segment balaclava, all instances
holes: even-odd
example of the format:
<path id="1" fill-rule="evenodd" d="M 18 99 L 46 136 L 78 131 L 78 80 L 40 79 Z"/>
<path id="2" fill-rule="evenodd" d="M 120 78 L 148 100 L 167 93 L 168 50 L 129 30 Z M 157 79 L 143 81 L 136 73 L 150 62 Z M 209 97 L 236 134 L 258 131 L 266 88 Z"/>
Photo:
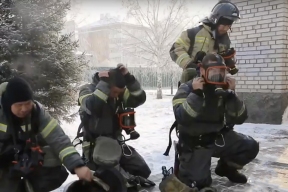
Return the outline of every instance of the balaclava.
<path id="1" fill-rule="evenodd" d="M 233 23 L 233 21 L 229 19 L 222 17 L 221 17 L 217 23 L 216 26 L 216 32 L 215 30 L 216 34 L 216 37 L 214 47 L 214 49 L 219 50 L 219 39 L 223 38 L 221 37 L 223 36 L 219 36 L 218 31 L 217 29 L 219 25 L 232 25 Z"/>

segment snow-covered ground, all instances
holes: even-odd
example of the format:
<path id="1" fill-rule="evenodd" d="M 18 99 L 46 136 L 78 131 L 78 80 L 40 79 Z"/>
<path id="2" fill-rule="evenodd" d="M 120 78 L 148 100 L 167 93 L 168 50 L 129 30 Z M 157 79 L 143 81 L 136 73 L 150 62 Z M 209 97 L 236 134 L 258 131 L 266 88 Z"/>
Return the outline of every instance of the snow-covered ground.
<path id="1" fill-rule="evenodd" d="M 135 141 L 129 141 L 128 144 L 134 146 L 145 159 L 151 168 L 152 172 L 152 175 L 157 175 L 161 174 L 161 167 L 164 165 L 168 167 L 173 166 L 174 151 L 171 147 L 170 156 L 167 157 L 163 155 L 168 143 L 168 135 L 170 127 L 174 121 L 174 117 L 172 109 L 172 96 L 170 96 L 170 90 L 163 90 L 164 99 L 158 100 L 156 98 L 156 90 L 147 90 L 147 102 L 136 110 L 136 116 L 137 130 L 141 135 L 139 139 Z M 288 164 L 288 151 L 286 147 L 288 143 L 287 137 L 288 133 L 288 125 L 275 125 L 253 124 L 244 124 L 240 126 L 236 126 L 236 130 L 243 133 L 251 135 L 260 142 L 261 149 L 262 151 L 257 158 L 258 162 L 253 168 L 257 167 L 259 169 L 263 168 L 265 163 L 270 162 L 274 162 L 282 164 Z M 80 121 L 78 117 L 75 122 L 71 124 L 65 123 L 62 126 L 64 130 L 72 139 L 75 137 Z M 273 177 L 278 186 L 283 186 L 282 189 L 288 189 L 288 180 L 286 175 L 287 171 L 278 171 L 277 174 L 278 174 L 277 178 Z M 71 175 L 63 185 L 64 186 L 72 181 L 77 179 L 77 177 Z M 252 172 L 250 182 L 261 183 L 261 178 L 259 181 L 254 179 L 256 173 Z M 62 191 L 63 187 L 62 189 L 54 190 L 58 192 Z M 175 140 L 175 134 L 173 131 L 172 135 Z M 281 166 L 278 170 L 282 170 Z M 279 175 L 282 175 L 281 179 Z"/>

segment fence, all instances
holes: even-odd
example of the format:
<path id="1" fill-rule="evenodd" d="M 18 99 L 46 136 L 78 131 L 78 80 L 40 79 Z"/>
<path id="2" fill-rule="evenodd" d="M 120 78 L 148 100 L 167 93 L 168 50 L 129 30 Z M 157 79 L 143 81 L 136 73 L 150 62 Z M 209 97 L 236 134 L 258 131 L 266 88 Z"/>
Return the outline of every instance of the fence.
<path id="1" fill-rule="evenodd" d="M 143 88 L 146 89 L 156 89 L 157 87 L 157 69 L 153 67 L 144 67 L 146 68 L 140 67 L 134 68 L 129 68 L 129 70 L 137 79 L 140 83 Z M 166 89 L 169 88 L 177 88 L 178 82 L 180 79 L 182 71 L 178 66 L 169 68 L 166 69 L 161 71 L 162 81 L 162 88 Z M 102 67 L 100 68 L 96 68 L 95 72 L 96 71 L 100 71 L 107 70 L 110 68 L 106 68 Z"/>

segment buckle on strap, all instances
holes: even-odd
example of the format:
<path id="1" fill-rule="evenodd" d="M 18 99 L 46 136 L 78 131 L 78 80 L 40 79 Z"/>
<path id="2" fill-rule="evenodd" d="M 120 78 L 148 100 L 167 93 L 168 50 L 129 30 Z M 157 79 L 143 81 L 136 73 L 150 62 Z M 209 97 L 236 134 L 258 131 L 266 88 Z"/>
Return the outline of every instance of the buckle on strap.
<path id="1" fill-rule="evenodd" d="M 223 144 L 221 145 L 217 143 L 218 136 L 216 137 L 215 142 L 214 142 L 216 146 L 220 147 L 224 147 L 225 145 L 225 140 L 223 134 L 220 134 L 221 138 L 222 138 Z"/>
<path id="2" fill-rule="evenodd" d="M 125 143 L 122 143 L 121 146 L 123 153 L 124 156 L 128 157 L 132 156 L 133 153 L 129 146 Z M 128 149 L 129 153 L 130 154 L 125 153 L 125 147 Z"/>

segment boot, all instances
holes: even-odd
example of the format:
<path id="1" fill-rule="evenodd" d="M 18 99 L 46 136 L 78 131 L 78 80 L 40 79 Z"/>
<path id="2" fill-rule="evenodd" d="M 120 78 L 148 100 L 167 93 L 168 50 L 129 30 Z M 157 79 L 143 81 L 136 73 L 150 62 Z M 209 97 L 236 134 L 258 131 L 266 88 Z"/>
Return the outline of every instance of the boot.
<path id="1" fill-rule="evenodd" d="M 215 167 L 215 172 L 218 176 L 223 177 L 227 177 L 231 182 L 236 183 L 243 183 L 241 184 L 247 183 L 247 177 L 245 175 L 238 172 L 237 169 L 227 165 L 226 163 L 221 160 L 219 160 L 216 169 Z"/>
<path id="2" fill-rule="evenodd" d="M 196 188 L 191 188 L 183 183 L 179 180 L 178 179 L 174 174 L 172 174 L 167 177 L 159 184 L 159 188 L 161 192 L 194 192 L 198 192 L 198 189 Z"/>

